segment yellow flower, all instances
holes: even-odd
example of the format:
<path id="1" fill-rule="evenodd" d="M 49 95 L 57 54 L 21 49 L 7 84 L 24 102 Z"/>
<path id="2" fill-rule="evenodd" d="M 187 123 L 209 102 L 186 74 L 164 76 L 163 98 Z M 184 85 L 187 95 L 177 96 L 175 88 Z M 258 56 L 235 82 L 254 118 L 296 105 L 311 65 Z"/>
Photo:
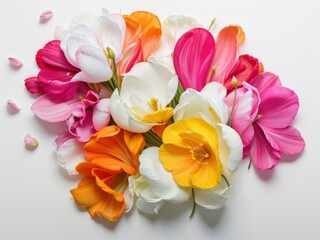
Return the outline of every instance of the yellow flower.
<path id="1" fill-rule="evenodd" d="M 199 118 L 189 118 L 189 119 L 177 121 L 177 122 L 168 126 L 163 134 L 163 144 L 160 148 L 159 153 L 160 159 L 167 170 L 172 172 L 173 177 L 177 184 L 184 187 L 193 187 L 207 189 L 217 186 L 220 182 L 223 168 L 219 156 L 218 135 L 214 126 Z"/>

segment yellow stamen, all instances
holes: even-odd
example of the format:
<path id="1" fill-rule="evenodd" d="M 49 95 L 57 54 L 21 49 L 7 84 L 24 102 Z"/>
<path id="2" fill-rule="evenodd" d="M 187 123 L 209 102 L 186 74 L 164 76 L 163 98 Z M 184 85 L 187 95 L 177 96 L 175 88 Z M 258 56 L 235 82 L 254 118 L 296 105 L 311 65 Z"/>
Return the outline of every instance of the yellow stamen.
<path id="1" fill-rule="evenodd" d="M 161 110 L 161 106 L 159 104 L 158 99 L 154 98 L 151 98 L 148 102 L 148 104 L 153 111 L 158 111 L 160 107 Z"/>

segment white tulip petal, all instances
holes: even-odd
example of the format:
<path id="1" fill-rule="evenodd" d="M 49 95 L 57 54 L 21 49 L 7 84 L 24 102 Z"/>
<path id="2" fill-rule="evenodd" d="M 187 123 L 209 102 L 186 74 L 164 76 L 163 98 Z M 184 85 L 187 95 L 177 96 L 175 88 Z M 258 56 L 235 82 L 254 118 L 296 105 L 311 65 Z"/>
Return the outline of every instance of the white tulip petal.
<path id="1" fill-rule="evenodd" d="M 72 81 L 82 81 L 90 83 L 97 83 L 109 80 L 112 76 L 112 72 L 111 68 L 103 51 L 100 49 L 90 46 L 81 46 L 76 53 L 76 61 L 78 66 L 82 71 L 82 77 L 86 77 L 84 79 L 80 79 L 79 76 L 73 78 Z"/>
<path id="2" fill-rule="evenodd" d="M 159 159 L 159 148 L 155 147 L 151 147 L 144 150 L 141 154 L 139 159 L 140 163 L 140 167 L 139 169 L 140 173 L 144 178 L 150 186 L 154 194 L 162 199 L 176 204 L 187 201 L 190 197 L 191 194 L 190 189 L 183 188 L 177 185 L 172 176 L 170 172 L 166 171 Z"/>
<path id="3" fill-rule="evenodd" d="M 212 116 L 209 111 L 208 112 L 210 106 L 209 103 L 200 93 L 193 89 L 187 89 L 180 97 L 179 103 L 176 107 L 174 111 L 174 120 L 175 122 L 183 119 L 193 118 L 194 117 L 198 118 L 202 118 L 203 115 L 208 116 L 205 120 L 211 123 L 216 121 L 212 118 Z"/>
<path id="4" fill-rule="evenodd" d="M 151 63 L 147 62 L 143 62 L 135 65 L 131 70 L 131 71 L 124 75 L 120 97 L 130 106 L 130 95 L 134 94 L 142 96 L 149 100 L 156 97 L 163 108 L 172 100 L 176 91 L 178 81 L 173 77 L 177 77 L 172 72 L 166 65 L 156 62 L 155 58 L 151 58 L 153 62 Z"/>
<path id="5" fill-rule="evenodd" d="M 140 211 L 147 214 L 152 215 L 158 215 L 164 204 L 164 201 L 160 199 L 159 200 L 158 202 L 147 202 L 143 199 L 142 198 L 138 198 L 136 202 L 136 206 L 138 209 Z"/>
<path id="6" fill-rule="evenodd" d="M 66 141 L 63 144 L 58 147 L 56 146 L 57 161 L 60 166 L 66 170 L 69 175 L 77 175 L 78 173 L 75 168 L 80 162 L 82 162 L 86 161 L 85 158 L 83 150 L 84 144 L 85 143 L 80 142 L 75 139 L 70 139 Z"/>
<path id="7" fill-rule="evenodd" d="M 219 144 L 219 149 L 220 157 L 222 161 L 227 158 L 228 170 L 232 172 L 236 170 L 239 166 L 241 162 L 243 153 L 243 146 L 242 141 L 239 135 L 235 130 L 224 124 L 218 124 L 221 128 L 222 133 L 223 143 Z"/>
<path id="8" fill-rule="evenodd" d="M 94 128 L 98 131 L 109 124 L 111 115 L 110 110 L 110 99 L 102 99 L 94 106 L 93 115 L 92 119 Z"/>
<path id="9" fill-rule="evenodd" d="M 113 119 L 120 127 L 129 131 L 135 132 L 138 133 L 142 133 L 146 132 L 151 129 L 152 125 L 147 124 L 143 124 L 135 120 L 132 115 L 129 111 L 129 109 L 127 105 L 120 97 L 117 88 L 113 93 L 110 99 L 110 112 Z"/>
<path id="10" fill-rule="evenodd" d="M 222 123 L 226 123 L 228 118 L 228 107 L 224 100 L 225 97 L 227 92 L 225 87 L 221 84 L 216 82 L 211 82 L 206 85 L 201 91 L 202 96 L 204 96 L 210 103 L 210 104 L 215 111 L 221 119 Z"/>
<path id="11" fill-rule="evenodd" d="M 66 34 L 62 40 L 60 44 L 60 46 L 66 57 L 69 62 L 73 65 L 77 67 L 79 67 L 76 59 L 76 54 L 78 50 L 81 46 L 90 46 L 95 47 L 102 50 L 94 35 L 90 29 L 85 25 L 79 25 L 73 29 Z"/>
<path id="12" fill-rule="evenodd" d="M 196 19 L 189 17 L 172 15 L 163 21 L 162 28 L 163 26 L 163 32 L 165 37 L 168 42 L 171 49 L 172 50 L 173 50 L 178 40 L 183 34 L 191 29 L 198 27 L 202 27 L 201 26 L 197 21 Z"/>
<path id="13" fill-rule="evenodd" d="M 222 208 L 225 204 L 228 198 L 228 191 L 230 187 L 227 186 L 225 182 L 221 182 L 219 185 L 212 189 L 199 189 L 195 188 L 194 190 L 195 196 L 195 202 L 199 205 L 207 209 L 214 210 L 216 210 Z"/>
<path id="14" fill-rule="evenodd" d="M 122 56 L 122 50 L 125 32 L 126 29 L 125 24 L 123 17 L 119 14 L 109 14 L 109 13 L 105 11 L 103 17 L 102 15 L 99 19 L 99 23 L 98 27 L 97 38 L 101 46 L 105 47 L 104 48 L 108 47 L 112 49 L 115 55 L 115 61 L 118 62 L 121 60 Z"/>
<path id="15" fill-rule="evenodd" d="M 127 187 L 123 194 L 124 200 L 125 200 L 126 208 L 125 212 L 130 212 L 131 208 L 132 209 L 134 202 L 134 197 L 133 199 L 134 193 L 129 189 L 131 188 Z"/>

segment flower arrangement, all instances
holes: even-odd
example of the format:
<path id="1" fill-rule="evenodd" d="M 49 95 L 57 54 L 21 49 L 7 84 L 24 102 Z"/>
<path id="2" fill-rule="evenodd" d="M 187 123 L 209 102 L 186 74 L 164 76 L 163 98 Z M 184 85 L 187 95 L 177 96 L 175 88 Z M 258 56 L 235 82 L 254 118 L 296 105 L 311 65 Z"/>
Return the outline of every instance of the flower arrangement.
<path id="1" fill-rule="evenodd" d="M 103 10 L 100 16 L 85 12 L 72 20 L 68 28 L 57 27 L 55 40 L 50 41 L 36 53 L 36 62 L 40 69 L 38 75 L 25 80 L 25 86 L 30 93 L 38 96 L 31 108 L 38 118 L 50 123 L 65 122 L 65 130 L 56 137 L 55 146 L 58 162 L 70 175 L 79 174 L 83 177 L 77 186 L 70 191 L 76 203 L 87 210 L 92 217 L 101 216 L 111 221 L 116 221 L 135 204 L 139 211 L 149 214 L 157 214 L 166 202 L 177 204 L 187 201 L 193 201 L 192 215 L 196 205 L 212 210 L 222 208 L 227 200 L 231 175 L 246 158 L 259 171 L 272 170 L 280 161 L 282 155 L 294 155 L 303 151 L 305 144 L 298 130 L 291 126 L 299 107 L 298 96 L 291 90 L 282 86 L 278 76 L 270 72 L 265 72 L 263 64 L 256 58 L 247 54 L 239 55 L 239 49 L 245 38 L 242 28 L 237 25 L 225 26 L 215 37 L 211 32 L 214 20 L 208 30 L 191 17 L 179 16 L 170 16 L 161 23 L 157 16 L 149 12 L 139 11 L 126 15 L 116 14 Z M 160 53 L 159 46 L 166 46 L 164 53 Z M 52 17 L 52 11 L 47 19 Z"/>

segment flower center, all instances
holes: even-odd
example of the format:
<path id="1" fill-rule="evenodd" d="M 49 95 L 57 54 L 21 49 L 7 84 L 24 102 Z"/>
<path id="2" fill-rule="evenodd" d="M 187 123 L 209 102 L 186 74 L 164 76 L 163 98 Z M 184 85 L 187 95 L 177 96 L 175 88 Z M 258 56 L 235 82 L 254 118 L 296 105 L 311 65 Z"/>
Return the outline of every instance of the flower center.
<path id="1" fill-rule="evenodd" d="M 211 156 L 212 153 L 210 153 L 205 145 L 201 143 L 197 146 L 193 148 L 190 151 L 193 159 L 197 161 L 202 163 L 204 161 Z"/>
<path id="2" fill-rule="evenodd" d="M 190 149 L 191 158 L 199 163 L 203 164 L 207 164 L 209 160 L 216 160 L 216 156 L 218 156 L 218 151 L 213 149 L 203 136 L 202 137 L 199 133 L 186 131 L 178 135 L 182 138 L 182 142 L 188 145 Z"/>
<path id="3" fill-rule="evenodd" d="M 148 102 L 149 107 L 154 111 L 157 111 L 162 109 L 161 104 L 160 105 L 158 99 L 154 98 L 151 98 Z"/>

